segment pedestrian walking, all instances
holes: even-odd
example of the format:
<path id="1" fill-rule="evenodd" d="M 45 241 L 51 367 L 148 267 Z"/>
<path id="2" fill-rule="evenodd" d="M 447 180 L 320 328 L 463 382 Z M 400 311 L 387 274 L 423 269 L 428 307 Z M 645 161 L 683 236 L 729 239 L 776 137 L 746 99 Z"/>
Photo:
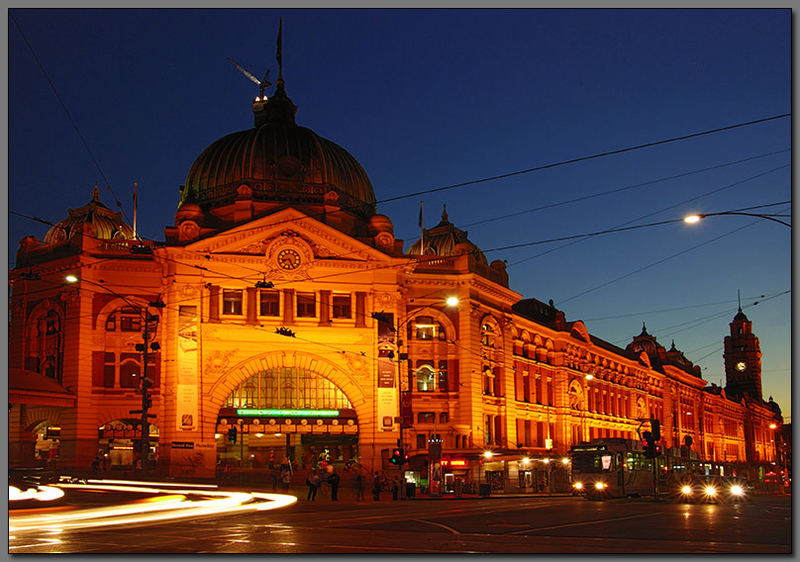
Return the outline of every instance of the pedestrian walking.
<path id="1" fill-rule="evenodd" d="M 312 470 L 308 477 L 306 481 L 308 488 L 307 500 L 315 501 L 316 496 L 318 489 L 321 484 L 321 480 L 319 475 L 316 470 Z"/>
<path id="2" fill-rule="evenodd" d="M 327 481 L 330 486 L 331 490 L 331 501 L 338 501 L 338 489 L 340 481 L 340 477 L 333 466 L 334 465 L 328 465 L 328 476 Z"/>
<path id="3" fill-rule="evenodd" d="M 284 491 L 288 491 L 291 483 L 292 477 L 291 471 L 289 465 L 282 465 L 280 473 L 280 478 L 281 486 Z"/>
<path id="4" fill-rule="evenodd" d="M 364 501 L 364 478 L 362 472 L 359 470 L 356 475 L 355 479 L 357 496 L 358 501 Z"/>
<path id="5" fill-rule="evenodd" d="M 381 478 L 378 471 L 375 471 L 374 475 L 373 490 L 373 497 L 374 501 L 380 501 L 381 482 Z"/>
<path id="6" fill-rule="evenodd" d="M 399 484 L 397 475 L 393 478 L 391 490 L 392 494 L 392 499 L 394 500 L 398 500 L 399 488 Z"/>

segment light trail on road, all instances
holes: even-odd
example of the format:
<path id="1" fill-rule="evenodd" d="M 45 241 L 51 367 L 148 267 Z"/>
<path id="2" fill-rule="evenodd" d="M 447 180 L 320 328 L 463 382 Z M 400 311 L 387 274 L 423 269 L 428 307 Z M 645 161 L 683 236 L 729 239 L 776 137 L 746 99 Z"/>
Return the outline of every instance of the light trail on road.
<path id="1" fill-rule="evenodd" d="M 191 517 L 214 516 L 252 511 L 265 511 L 285 507 L 296 502 L 298 498 L 289 495 L 254 492 L 230 492 L 215 490 L 216 486 L 167 483 L 92 480 L 85 483 L 58 483 L 51 486 L 63 490 L 101 490 L 105 491 L 148 494 L 150 497 L 115 505 L 95 508 L 74 508 L 53 513 L 37 511 L 16 515 L 12 509 L 9 513 L 9 534 L 31 531 L 45 531 L 56 533 L 66 529 L 75 529 L 160 522 Z"/>

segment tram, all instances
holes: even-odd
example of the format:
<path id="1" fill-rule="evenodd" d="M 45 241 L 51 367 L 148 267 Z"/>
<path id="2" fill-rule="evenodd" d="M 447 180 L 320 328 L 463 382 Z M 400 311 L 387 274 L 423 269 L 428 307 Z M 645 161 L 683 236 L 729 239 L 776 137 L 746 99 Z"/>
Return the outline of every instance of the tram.
<path id="1" fill-rule="evenodd" d="M 631 496 L 652 495 L 654 490 L 653 460 L 645 457 L 640 441 L 617 438 L 599 438 L 587 443 L 575 444 L 570 451 L 573 490 L 589 499 L 602 499 Z"/>

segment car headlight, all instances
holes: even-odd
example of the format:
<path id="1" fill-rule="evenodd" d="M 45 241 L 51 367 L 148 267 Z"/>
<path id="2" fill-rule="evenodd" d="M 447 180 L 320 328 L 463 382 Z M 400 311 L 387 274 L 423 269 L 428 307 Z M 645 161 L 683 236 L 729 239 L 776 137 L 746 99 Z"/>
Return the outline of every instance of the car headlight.
<path id="1" fill-rule="evenodd" d="M 595 484 L 595 488 L 598 490 L 602 490 L 607 487 L 607 484 L 603 482 L 596 482 Z"/>
<path id="2" fill-rule="evenodd" d="M 717 493 L 717 489 L 713 486 L 707 485 L 704 489 L 704 494 L 711 497 L 715 496 Z"/>
<path id="3" fill-rule="evenodd" d="M 681 487 L 681 493 L 685 495 L 691 495 L 692 493 L 692 487 L 688 485 L 685 485 Z"/>
<path id="4" fill-rule="evenodd" d="M 744 490 L 742 486 L 738 485 L 735 484 L 730 487 L 730 493 L 735 496 L 743 496 L 744 494 Z"/>
<path id="5" fill-rule="evenodd" d="M 582 490 L 583 488 L 583 483 L 581 482 L 575 482 L 573 486 L 574 486 L 574 488 L 578 490 Z"/>

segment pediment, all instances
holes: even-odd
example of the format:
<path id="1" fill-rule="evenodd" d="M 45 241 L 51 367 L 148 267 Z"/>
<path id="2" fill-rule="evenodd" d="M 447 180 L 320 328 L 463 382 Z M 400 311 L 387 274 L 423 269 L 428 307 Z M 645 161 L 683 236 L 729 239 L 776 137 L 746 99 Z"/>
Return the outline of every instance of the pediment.
<path id="1" fill-rule="evenodd" d="M 591 340 L 588 331 L 584 324 L 580 321 L 576 321 L 573 325 L 570 332 L 571 336 L 583 341 L 590 344 Z"/>
<path id="2" fill-rule="evenodd" d="M 287 208 L 268 216 L 259 218 L 202 240 L 189 244 L 185 248 L 191 251 L 212 254 L 251 256 L 262 256 L 274 260 L 282 248 L 292 248 L 306 260 L 326 259 L 333 260 L 337 258 L 348 261 L 388 261 L 390 257 L 378 250 L 293 208 Z"/>

